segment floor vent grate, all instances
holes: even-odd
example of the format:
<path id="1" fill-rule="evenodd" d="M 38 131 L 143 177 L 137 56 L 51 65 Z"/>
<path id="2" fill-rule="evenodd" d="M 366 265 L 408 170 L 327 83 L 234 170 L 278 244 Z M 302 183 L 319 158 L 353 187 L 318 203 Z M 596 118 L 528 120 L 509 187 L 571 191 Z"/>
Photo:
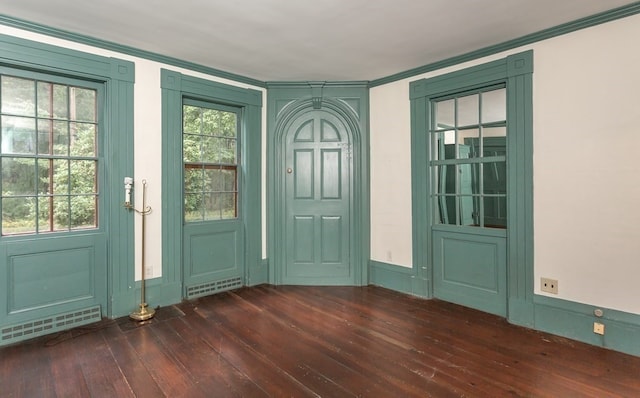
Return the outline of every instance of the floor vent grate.
<path id="1" fill-rule="evenodd" d="M 0 330 L 0 345 L 5 345 L 56 332 L 91 323 L 100 321 L 102 319 L 100 306 L 96 306 L 85 309 L 58 314 L 53 316 L 4 327 Z"/>
<path id="2" fill-rule="evenodd" d="M 190 299 L 233 289 L 238 288 L 243 286 L 242 278 L 238 277 L 217 281 L 209 282 L 197 285 L 187 287 L 187 298 Z"/>

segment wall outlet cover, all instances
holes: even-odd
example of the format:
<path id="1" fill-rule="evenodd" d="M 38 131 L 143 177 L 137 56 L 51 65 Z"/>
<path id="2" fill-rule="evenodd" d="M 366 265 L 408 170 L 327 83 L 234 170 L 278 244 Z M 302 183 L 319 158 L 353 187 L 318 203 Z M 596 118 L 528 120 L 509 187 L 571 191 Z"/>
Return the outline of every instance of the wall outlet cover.
<path id="1" fill-rule="evenodd" d="M 541 291 L 554 294 L 558 294 L 558 281 L 554 279 L 546 278 L 542 277 L 544 278 L 541 278 L 541 288 L 540 286 Z"/>
<path id="2" fill-rule="evenodd" d="M 597 322 L 594 322 L 593 330 L 595 334 L 604 335 L 605 333 L 605 325 L 601 323 Z"/>

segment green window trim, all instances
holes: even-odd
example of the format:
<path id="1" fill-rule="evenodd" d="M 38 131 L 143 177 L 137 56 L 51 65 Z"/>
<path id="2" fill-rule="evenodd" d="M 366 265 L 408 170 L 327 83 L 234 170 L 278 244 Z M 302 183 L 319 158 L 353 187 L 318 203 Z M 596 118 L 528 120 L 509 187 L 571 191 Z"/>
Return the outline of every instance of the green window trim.
<path id="1" fill-rule="evenodd" d="M 413 275 L 425 285 L 419 288 L 414 287 L 414 292 L 424 290 L 426 296 L 431 298 L 433 290 L 431 276 L 433 268 L 431 253 L 431 226 L 433 222 L 430 203 L 431 193 L 429 187 L 429 159 L 425 149 L 427 145 L 427 133 L 432 127 L 430 101 L 465 91 L 476 90 L 493 85 L 505 84 L 507 91 L 508 136 L 507 143 L 507 155 L 510 159 L 507 172 L 507 182 L 510 194 L 507 200 L 507 239 L 509 243 L 507 255 L 508 317 L 510 322 L 533 327 L 533 144 L 532 93 L 533 51 L 526 51 L 495 61 L 410 83 L 411 119 L 412 199 L 413 223 Z"/>
<path id="2" fill-rule="evenodd" d="M 163 301 L 176 302 L 182 299 L 182 242 L 183 226 L 182 193 L 184 164 L 182 153 L 182 107 L 186 99 L 190 101 L 194 100 L 221 105 L 223 109 L 238 109 L 240 118 L 239 145 L 238 152 L 242 154 L 239 164 L 239 191 L 243 194 L 238 197 L 239 217 L 245 228 L 245 283 L 250 286 L 254 277 L 253 272 L 259 272 L 262 267 L 261 184 L 261 154 L 262 92 L 229 85 L 186 75 L 162 68 L 161 73 L 162 105 L 162 245 L 162 283 L 167 286 L 173 286 L 173 292 Z"/>
<path id="3" fill-rule="evenodd" d="M 104 154 L 104 167 L 111 171 L 105 176 L 104 197 L 104 216 L 109 242 L 107 255 L 108 277 L 108 302 L 104 305 L 106 316 L 116 316 L 128 314 L 134 295 L 132 290 L 134 270 L 134 217 L 129 212 L 121 211 L 122 182 L 125 176 L 133 175 L 134 97 L 135 67 L 132 62 L 112 57 L 105 57 L 0 34 L 0 63 L 14 68 L 99 82 L 105 85 L 104 127 L 105 131 L 103 146 L 115 149 Z"/>

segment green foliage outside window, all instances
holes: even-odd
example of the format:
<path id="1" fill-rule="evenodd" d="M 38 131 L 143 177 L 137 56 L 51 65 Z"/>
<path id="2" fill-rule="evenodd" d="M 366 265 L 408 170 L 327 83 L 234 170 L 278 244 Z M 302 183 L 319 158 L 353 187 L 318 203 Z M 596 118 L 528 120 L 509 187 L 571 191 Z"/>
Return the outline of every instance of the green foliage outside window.
<path id="1" fill-rule="evenodd" d="M 98 194 L 97 177 L 97 105 L 96 90 L 2 75 L 1 80 L 1 134 L 2 234 L 8 234 L 61 231 L 97 227 Z"/>
<path id="2" fill-rule="evenodd" d="M 186 222 L 235 218 L 237 217 L 238 177 L 237 141 L 238 121 L 237 113 L 193 105 L 183 105 L 183 150 L 184 172 L 184 216 Z"/>

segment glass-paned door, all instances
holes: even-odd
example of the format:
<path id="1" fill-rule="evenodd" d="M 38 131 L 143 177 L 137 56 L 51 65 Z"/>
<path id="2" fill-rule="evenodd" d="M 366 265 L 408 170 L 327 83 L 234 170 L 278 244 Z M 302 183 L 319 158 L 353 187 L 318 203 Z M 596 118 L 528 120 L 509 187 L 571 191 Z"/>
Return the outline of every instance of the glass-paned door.
<path id="1" fill-rule="evenodd" d="M 0 259 L 0 284 L 4 286 L 0 299 L 0 321 L 5 324 L 14 324 L 47 316 L 101 305 L 106 311 L 107 293 L 107 226 L 104 221 L 106 212 L 102 192 L 105 185 L 104 160 L 104 85 L 96 82 L 9 68 L 0 68 L 0 189 L 1 225 L 0 245 L 3 255 Z"/>
<path id="2" fill-rule="evenodd" d="M 235 287 L 241 285 L 244 266 L 242 212 L 240 207 L 242 179 L 240 149 L 241 109 L 194 99 L 184 99 L 182 110 L 183 196 L 184 238 L 184 252 L 183 259 L 184 267 L 185 297 L 194 297 L 212 293 L 218 290 L 218 286 Z"/>
<path id="3" fill-rule="evenodd" d="M 506 241 L 507 211 L 507 138 L 506 86 L 502 84 L 435 98 L 430 101 L 430 126 L 427 132 L 429 152 L 431 230 L 434 270 L 434 295 L 439 298 L 500 315 L 506 315 Z"/>

